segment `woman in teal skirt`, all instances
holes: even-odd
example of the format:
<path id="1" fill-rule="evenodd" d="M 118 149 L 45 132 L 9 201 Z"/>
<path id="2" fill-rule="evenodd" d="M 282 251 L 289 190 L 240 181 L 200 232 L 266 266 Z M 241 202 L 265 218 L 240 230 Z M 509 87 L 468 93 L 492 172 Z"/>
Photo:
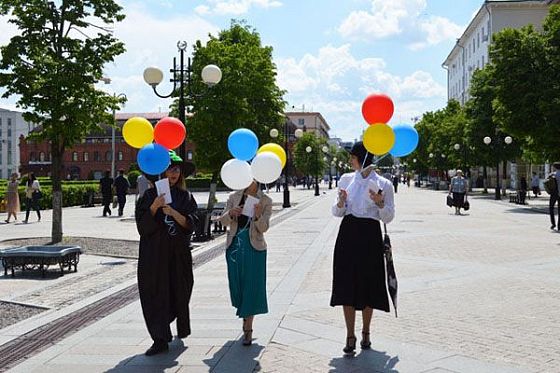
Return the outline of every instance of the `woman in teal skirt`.
<path id="1" fill-rule="evenodd" d="M 266 289 L 266 252 L 267 246 L 263 234 L 268 231 L 272 208 L 272 200 L 261 191 L 257 183 L 253 182 L 247 189 L 234 192 L 229 196 L 225 210 L 220 219 L 223 225 L 228 226 L 226 258 L 228 271 L 229 288 L 232 305 L 237 309 L 236 315 L 243 319 L 243 344 L 248 346 L 252 344 L 253 321 L 255 315 L 268 313 Z M 250 201 L 254 198 L 259 200 L 254 206 L 253 211 L 242 211 L 246 201 Z"/>

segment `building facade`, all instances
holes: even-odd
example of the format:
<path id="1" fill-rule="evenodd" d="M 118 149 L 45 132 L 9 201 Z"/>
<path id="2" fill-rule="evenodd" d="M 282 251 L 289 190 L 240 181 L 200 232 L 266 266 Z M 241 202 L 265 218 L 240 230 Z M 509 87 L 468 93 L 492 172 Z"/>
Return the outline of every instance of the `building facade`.
<path id="1" fill-rule="evenodd" d="M 0 179 L 5 179 L 9 178 L 11 174 L 18 171 L 20 167 L 20 153 L 18 143 L 20 136 L 26 136 L 33 129 L 32 125 L 24 120 L 21 112 L 3 109 L 0 108 Z"/>
<path id="2" fill-rule="evenodd" d="M 330 127 L 325 119 L 320 112 L 313 112 L 295 111 L 293 112 L 286 112 L 285 115 L 298 127 L 296 128 L 302 129 L 306 132 L 313 132 L 318 137 L 329 139 L 329 135 Z"/>
<path id="3" fill-rule="evenodd" d="M 506 28 L 520 28 L 530 24 L 534 25 L 537 29 L 541 28 L 544 19 L 548 13 L 549 6 L 554 3 L 559 3 L 559 0 L 486 0 L 455 45 L 442 66 L 447 70 L 448 92 L 448 100 L 455 99 L 463 105 L 470 99 L 469 90 L 472 77 L 476 70 L 484 67 L 489 61 L 489 46 L 492 41 L 492 35 Z"/>

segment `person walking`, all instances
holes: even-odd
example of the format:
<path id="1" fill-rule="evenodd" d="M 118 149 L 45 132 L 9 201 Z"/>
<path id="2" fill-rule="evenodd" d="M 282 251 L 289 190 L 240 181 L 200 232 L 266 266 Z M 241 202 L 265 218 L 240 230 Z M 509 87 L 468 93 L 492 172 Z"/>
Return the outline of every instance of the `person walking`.
<path id="1" fill-rule="evenodd" d="M 520 181 L 519 192 L 519 203 L 523 205 L 525 205 L 526 196 L 527 196 L 528 185 L 527 181 L 525 177 L 521 177 Z"/>
<path id="2" fill-rule="evenodd" d="M 558 162 L 553 164 L 554 170 L 548 177 L 554 179 L 555 184 L 555 188 L 551 192 L 549 202 L 549 213 L 550 217 L 551 225 L 550 229 L 553 230 L 557 227 L 554 209 L 555 205 L 560 199 L 559 197 L 560 193 L 560 162 Z M 560 210 L 559 211 L 559 221 L 560 219 Z M 560 208 L 560 203 L 558 207 Z"/>
<path id="3" fill-rule="evenodd" d="M 108 170 L 106 170 L 104 176 L 99 180 L 100 187 L 100 191 L 102 195 L 103 210 L 102 217 L 106 217 L 108 213 L 110 217 L 112 213 L 110 206 L 112 202 L 113 196 L 113 185 L 114 181 L 111 177 L 111 172 Z"/>
<path id="4" fill-rule="evenodd" d="M 227 235 L 226 252 L 226 257 L 230 295 L 232 306 L 236 308 L 236 315 L 243 319 L 243 345 L 252 345 L 253 322 L 255 315 L 268 313 L 266 286 L 266 270 L 267 246 L 264 236 L 269 227 L 272 210 L 272 200 L 261 191 L 257 184 L 254 180 L 248 188 L 231 193 L 227 201 L 225 210 L 220 220 L 223 225 L 229 227 Z M 258 199 L 253 211 L 243 211 L 244 206 L 247 200 Z"/>
<path id="5" fill-rule="evenodd" d="M 455 208 L 455 215 L 462 215 L 460 210 L 464 207 L 465 199 L 467 196 L 468 186 L 468 182 L 463 176 L 462 170 L 458 169 L 455 176 L 451 179 L 450 185 L 449 194 L 453 196 L 453 205 Z"/>
<path id="6" fill-rule="evenodd" d="M 18 173 L 12 173 L 10 181 L 7 186 L 7 204 L 6 208 L 8 213 L 7 218 L 5 221 L 6 223 L 10 223 L 10 219 L 13 214 L 13 216 L 15 221 L 17 221 L 17 215 L 20 210 L 20 202 L 18 190 L 19 183 L 18 182 Z"/>
<path id="7" fill-rule="evenodd" d="M 185 162 L 173 152 L 171 152 L 171 164 L 162 176 L 169 179 L 171 198 L 171 204 L 166 204 L 164 195 L 159 196 L 156 188 L 148 189 L 136 206 L 135 217 L 140 239 L 137 277 L 141 305 L 145 322 L 153 344 L 144 354 L 150 356 L 168 351 L 168 344 L 172 339 L 170 324 L 176 319 L 177 337 L 183 339 L 191 334 L 189 306 L 194 281 L 190 241 L 190 237 L 198 222 L 196 215 L 197 204 L 193 196 L 185 187 L 185 177 L 194 172 L 194 164 Z"/>
<path id="8" fill-rule="evenodd" d="M 362 311 L 362 330 L 361 349 L 371 348 L 370 325 L 374 309 L 389 312 L 390 308 L 386 285 L 383 236 L 380 222 L 386 224 L 391 222 L 395 215 L 393 182 L 377 175 L 372 164 L 373 155 L 368 153 L 362 142 L 357 142 L 351 149 L 351 164 L 355 172 L 342 175 L 339 184 L 338 193 L 332 210 L 333 216 L 343 217 L 339 230 L 334 250 L 332 291 L 330 306 L 342 306 L 347 330 L 346 345 L 343 350 L 345 354 L 354 354 L 356 346 L 355 325 L 356 310 Z"/>
<path id="9" fill-rule="evenodd" d="M 33 173 L 30 173 L 26 184 L 26 217 L 23 223 L 28 223 L 29 215 L 32 209 L 36 211 L 39 223 L 41 220 L 41 216 L 39 203 L 42 196 L 40 184 Z"/>
<path id="10" fill-rule="evenodd" d="M 124 169 L 119 170 L 119 175 L 114 181 L 114 185 L 116 192 L 118 204 L 118 215 L 119 217 L 123 216 L 123 213 L 126 202 L 126 197 L 128 190 L 130 186 L 128 179 L 124 175 Z"/>
<path id="11" fill-rule="evenodd" d="M 531 184 L 531 188 L 533 192 L 535 198 L 539 195 L 541 195 L 540 186 L 540 179 L 536 172 L 534 172 L 532 173 Z"/>

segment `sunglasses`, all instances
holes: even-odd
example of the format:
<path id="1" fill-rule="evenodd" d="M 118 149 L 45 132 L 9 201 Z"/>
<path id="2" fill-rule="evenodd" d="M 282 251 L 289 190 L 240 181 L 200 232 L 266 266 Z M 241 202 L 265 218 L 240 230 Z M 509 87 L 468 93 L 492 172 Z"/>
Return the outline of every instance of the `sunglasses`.
<path id="1" fill-rule="evenodd" d="M 181 172 L 181 168 L 179 167 L 172 167 L 167 170 L 167 171 L 171 173 L 179 173 Z"/>

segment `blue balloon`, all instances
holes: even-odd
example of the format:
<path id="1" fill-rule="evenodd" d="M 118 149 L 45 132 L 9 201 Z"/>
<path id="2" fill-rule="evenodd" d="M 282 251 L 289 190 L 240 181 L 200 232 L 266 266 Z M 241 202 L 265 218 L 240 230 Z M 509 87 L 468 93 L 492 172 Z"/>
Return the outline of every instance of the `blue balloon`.
<path id="1" fill-rule="evenodd" d="M 151 175 L 158 175 L 162 173 L 169 167 L 170 161 L 169 151 L 165 147 L 161 145 L 152 143 L 153 144 L 148 144 L 141 148 L 137 156 L 137 161 L 140 169 L 145 173 Z"/>
<path id="2" fill-rule="evenodd" d="M 251 160 L 255 156 L 259 146 L 259 142 L 257 137 L 254 132 L 248 129 L 243 128 L 235 130 L 231 133 L 228 139 L 228 148 L 233 157 L 243 161 L 247 161 Z"/>
<path id="3" fill-rule="evenodd" d="M 417 131 L 412 125 L 406 124 L 398 124 L 392 127 L 395 134 L 395 143 L 393 147 L 390 151 L 390 154 L 395 157 L 402 157 L 408 155 L 414 151 L 418 145 L 419 140 L 419 136 Z"/>

